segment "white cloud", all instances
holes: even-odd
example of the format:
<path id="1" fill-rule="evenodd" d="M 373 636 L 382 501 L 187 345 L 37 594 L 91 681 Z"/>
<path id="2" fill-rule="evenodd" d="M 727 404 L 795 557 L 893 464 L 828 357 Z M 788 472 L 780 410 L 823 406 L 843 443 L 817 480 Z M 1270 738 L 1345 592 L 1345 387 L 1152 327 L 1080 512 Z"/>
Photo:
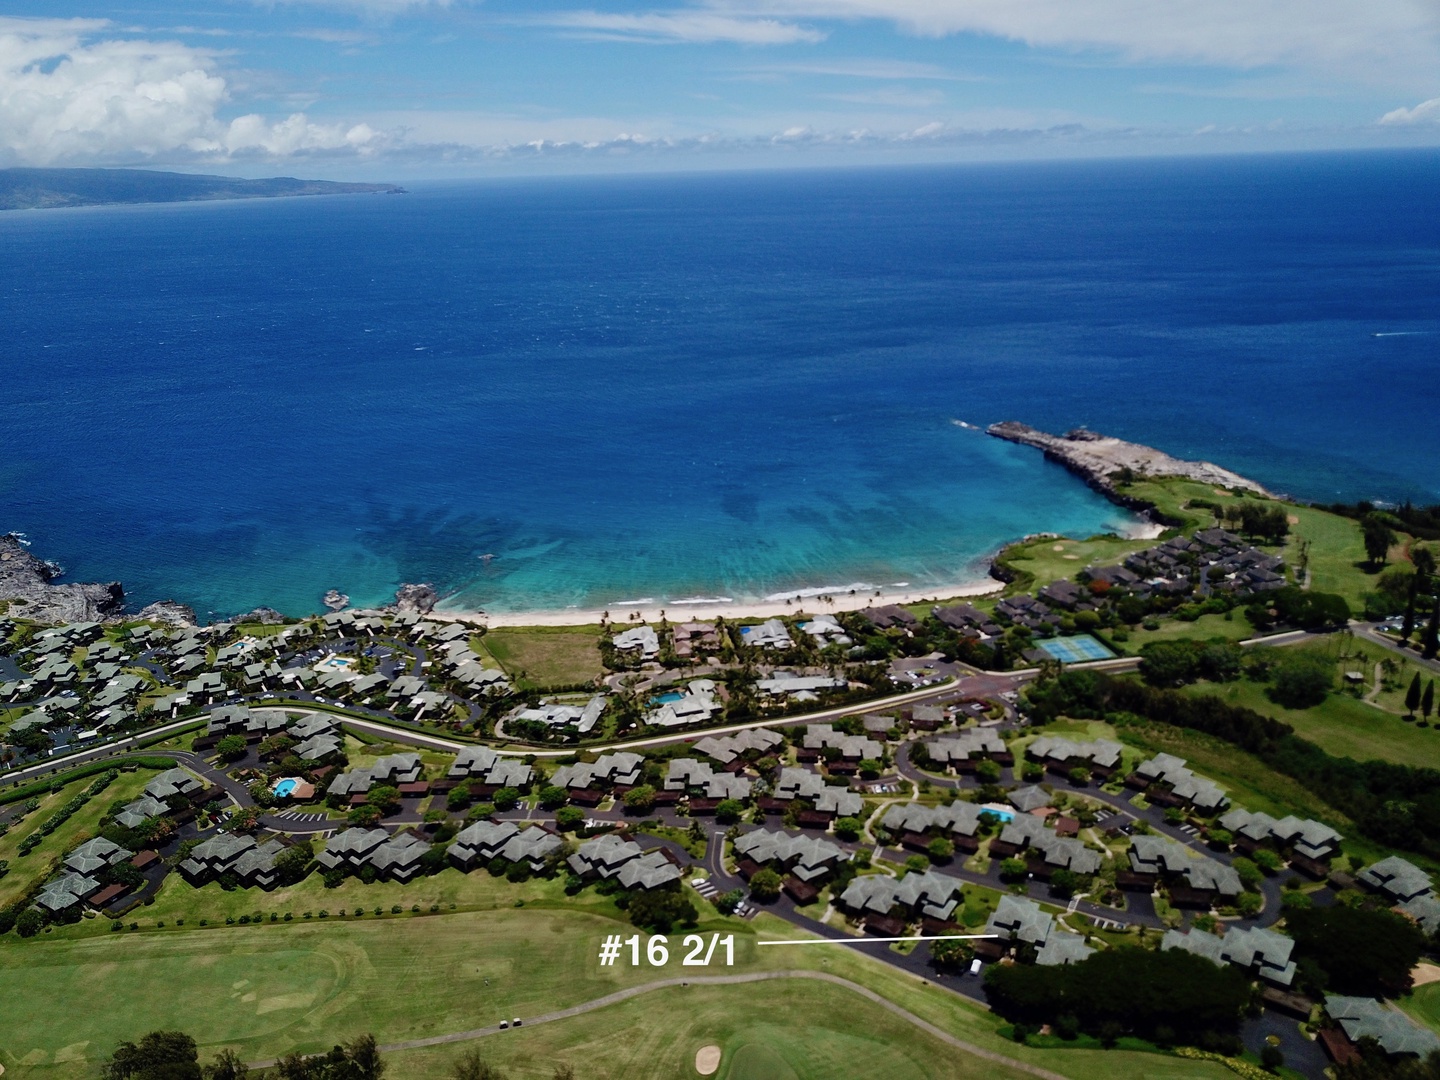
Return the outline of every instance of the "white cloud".
<path id="1" fill-rule="evenodd" d="M 1383 115 L 1378 122 L 1383 125 L 1410 125 L 1426 123 L 1440 123 L 1440 96 L 1422 102 L 1411 108 L 1398 108 Z"/>
<path id="2" fill-rule="evenodd" d="M 315 124 L 300 112 L 274 124 L 255 114 L 226 122 L 218 114 L 230 97 L 227 82 L 219 72 L 217 53 L 179 43 L 102 36 L 108 25 L 92 20 L 36 20 L 0 18 L 0 164 L 40 165 L 153 160 L 225 160 L 238 156 L 283 158 L 306 153 L 370 153 L 385 140 L 366 124 Z"/>
<path id="3" fill-rule="evenodd" d="M 985 77 L 954 72 L 932 64 L 888 59 L 857 58 L 778 64 L 768 64 L 748 69 L 756 73 L 828 76 L 898 81 L 902 80 L 985 81 Z"/>
<path id="4" fill-rule="evenodd" d="M 1429 0 L 1392 0 L 1362 5 L 1350 0 L 954 0 L 708 0 L 709 9 L 760 17 L 889 21 L 910 33 L 934 37 L 970 32 L 997 36 L 1040 47 L 1110 50 L 1140 62 L 1189 62 L 1250 68 L 1276 64 L 1296 64 L 1336 77 L 1393 84 L 1432 78 L 1440 63 L 1440 7 Z"/>
<path id="5" fill-rule="evenodd" d="M 713 12 L 678 11 L 623 14 L 588 11 L 570 11 L 537 18 L 534 22 L 573 31 L 583 36 L 608 40 L 622 40 L 649 43 L 729 43 L 760 46 L 820 42 L 826 37 L 824 33 L 790 23 L 768 18 L 737 17 Z"/>

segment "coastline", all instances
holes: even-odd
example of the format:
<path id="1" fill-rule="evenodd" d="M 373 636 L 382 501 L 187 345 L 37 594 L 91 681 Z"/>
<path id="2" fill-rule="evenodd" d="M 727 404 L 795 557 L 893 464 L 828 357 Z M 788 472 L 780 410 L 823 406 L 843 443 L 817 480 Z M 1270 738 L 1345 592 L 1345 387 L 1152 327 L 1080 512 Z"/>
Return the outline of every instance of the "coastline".
<path id="1" fill-rule="evenodd" d="M 639 600 L 618 600 L 605 607 L 580 607 L 497 612 L 447 607 L 443 601 L 434 610 L 450 618 L 492 628 L 581 626 L 599 623 L 608 615 L 610 622 L 658 622 L 663 618 L 671 623 L 718 619 L 736 620 L 841 613 L 882 606 L 933 603 L 995 595 L 1006 587 L 1006 582 L 990 577 L 923 588 L 903 588 L 848 585 L 802 588 L 788 594 L 776 594 L 754 599 L 711 598 L 662 601 L 646 598 Z M 1120 534 L 1131 539 L 1154 539 L 1164 531 L 1165 525 L 1142 519 Z M 1041 533 L 1020 537 L 1001 548 L 1038 539 L 1059 538 L 1059 534 Z"/>

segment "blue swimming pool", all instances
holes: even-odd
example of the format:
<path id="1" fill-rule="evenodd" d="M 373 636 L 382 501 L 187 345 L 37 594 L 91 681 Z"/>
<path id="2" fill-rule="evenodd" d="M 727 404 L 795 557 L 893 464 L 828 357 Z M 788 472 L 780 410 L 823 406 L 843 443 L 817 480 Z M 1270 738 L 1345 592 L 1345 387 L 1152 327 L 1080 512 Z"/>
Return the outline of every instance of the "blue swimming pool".
<path id="1" fill-rule="evenodd" d="M 293 778 L 285 778 L 276 782 L 272 790 L 273 795 L 282 798 L 288 797 L 293 792 L 299 781 Z"/>
<path id="2" fill-rule="evenodd" d="M 685 696 L 683 693 L 671 691 L 650 699 L 652 705 L 660 705 L 672 703 L 683 700 Z"/>
<path id="3" fill-rule="evenodd" d="M 1003 822 L 1009 822 L 1013 820 L 1015 816 L 1013 810 L 1001 809 L 987 806 L 982 808 L 982 816 L 992 816 Z"/>

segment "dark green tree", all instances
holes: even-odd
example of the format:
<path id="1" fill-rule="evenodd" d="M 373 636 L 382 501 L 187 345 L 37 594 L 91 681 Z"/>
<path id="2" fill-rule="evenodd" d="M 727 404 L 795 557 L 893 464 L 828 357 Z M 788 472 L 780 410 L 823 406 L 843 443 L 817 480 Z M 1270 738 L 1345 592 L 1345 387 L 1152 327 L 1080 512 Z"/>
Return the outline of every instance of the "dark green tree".
<path id="1" fill-rule="evenodd" d="M 776 871 L 767 867 L 755 873 L 749 881 L 751 896 L 758 901 L 765 902 L 778 898 L 781 889 L 782 879 Z"/>
<path id="2" fill-rule="evenodd" d="M 452 1064 L 448 1077 L 452 1080 L 508 1080 L 507 1075 L 502 1070 L 486 1061 L 479 1049 L 473 1048 Z"/>
<path id="3" fill-rule="evenodd" d="M 1408 714 L 1413 718 L 1421 702 L 1422 691 L 1420 675 L 1418 671 L 1413 676 L 1411 684 L 1407 690 L 1404 703 Z"/>
<path id="4" fill-rule="evenodd" d="M 1336 905 L 1331 907 L 1287 912 L 1287 927 L 1295 941 L 1295 960 L 1305 962 L 1314 980 L 1331 992 L 1350 995 L 1397 997 L 1409 991 L 1412 971 L 1426 947 L 1425 935 L 1409 920 L 1388 910 L 1373 910 Z"/>
<path id="5" fill-rule="evenodd" d="M 1361 522 L 1363 541 L 1369 561 L 1376 566 L 1383 564 L 1386 560 L 1390 547 L 1396 543 L 1397 536 L 1385 518 L 1377 514 L 1368 514 Z"/>
<path id="6" fill-rule="evenodd" d="M 184 1033 L 176 1031 L 153 1031 L 141 1037 L 138 1043 L 126 1042 L 120 1044 L 101 1070 L 102 1080 L 203 1080 L 195 1039 Z"/>
<path id="7" fill-rule="evenodd" d="M 221 1051 L 204 1070 L 205 1080 L 245 1080 L 249 1075 L 249 1067 L 236 1052 L 227 1048 Z"/>
<path id="8" fill-rule="evenodd" d="M 1422 656 L 1426 659 L 1435 659 L 1437 654 L 1440 650 L 1440 595 L 1437 595 L 1432 608 L 1432 612 L 1422 638 Z"/>

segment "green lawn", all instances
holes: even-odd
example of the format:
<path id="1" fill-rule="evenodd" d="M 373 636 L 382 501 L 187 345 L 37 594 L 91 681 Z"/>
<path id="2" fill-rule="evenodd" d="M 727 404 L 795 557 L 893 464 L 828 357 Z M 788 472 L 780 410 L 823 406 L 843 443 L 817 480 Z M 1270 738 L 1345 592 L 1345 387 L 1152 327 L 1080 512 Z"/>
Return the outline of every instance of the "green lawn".
<path id="1" fill-rule="evenodd" d="M 1440 982 L 1431 982 L 1416 988 L 1409 996 L 1399 999 L 1398 1004 L 1403 1011 L 1419 1023 L 1440 1034 Z"/>
<path id="2" fill-rule="evenodd" d="M 118 800 L 131 801 L 139 796 L 143 788 L 155 775 L 151 770 L 140 769 L 134 772 L 121 772 L 114 783 L 92 799 L 25 856 L 18 854 L 20 843 L 56 811 L 104 775 L 96 774 L 72 782 L 56 793 L 40 796 L 40 806 L 11 828 L 0 840 L 0 860 L 9 860 L 9 871 L 0 881 L 0 907 L 21 897 L 38 880 L 49 876 L 53 864 L 71 849 L 98 833 L 99 820 L 111 804 Z"/>
<path id="3" fill-rule="evenodd" d="M 598 628 L 502 628 L 489 631 L 481 641 L 483 649 L 501 666 L 516 684 L 541 688 L 590 682 L 604 674 L 598 647 L 600 635 Z"/>
<path id="4" fill-rule="evenodd" d="M 1183 521 L 1182 529 L 1186 531 L 1196 528 L 1209 526 L 1214 520 L 1213 512 L 1206 508 L 1189 508 L 1188 503 L 1193 499 L 1200 499 L 1224 505 L 1231 501 L 1239 501 L 1239 497 L 1207 484 L 1175 478 L 1155 479 L 1117 487 L 1120 492 L 1149 502 L 1168 517 Z"/>
<path id="5" fill-rule="evenodd" d="M 1339 594 L 1347 599 L 1356 613 L 1363 611 L 1363 595 L 1374 590 L 1376 575 L 1369 573 L 1359 522 L 1310 507 L 1290 506 L 1287 512 L 1299 522 L 1292 522 L 1290 539 L 1285 552 L 1287 563 L 1293 568 L 1298 568 L 1299 545 L 1302 540 L 1309 542 L 1309 566 L 1313 590 Z"/>
<path id="6" fill-rule="evenodd" d="M 481 874 L 446 873 L 405 886 L 351 883 L 326 891 L 314 880 L 270 894 L 168 884 L 156 904 L 135 913 L 144 930 L 113 933 L 101 919 L 56 929 L 36 940 L 0 939 L 0 998 L 6 1002 L 6 1023 L 0 1027 L 0 1062 L 14 1077 L 65 1080 L 87 1076 L 116 1043 L 160 1026 L 193 1032 L 207 1055 L 226 1045 L 252 1060 L 317 1049 L 369 1030 L 383 1043 L 487 1026 L 502 1018 L 537 1015 L 661 977 L 687 974 L 675 939 L 667 967 L 599 966 L 597 945 L 608 933 L 634 933 L 608 900 L 589 891 L 567 899 L 556 882 L 510 883 Z M 704 1042 L 717 1041 L 731 1056 L 748 1044 L 767 1047 L 800 1075 L 1009 1077 L 1012 1072 L 940 1044 L 842 988 L 798 981 L 664 992 L 578 1018 L 491 1039 L 518 1076 L 548 1076 L 556 1057 L 572 1061 L 581 1077 L 667 1077 L 688 1075 L 682 1066 Z M 1168 1077 L 1221 1077 L 1218 1067 L 1127 1052 L 1050 1051 L 1018 1047 L 999 1036 L 999 1021 L 985 1010 L 856 952 L 829 946 L 756 948 L 757 937 L 795 937 L 795 928 L 764 914 L 751 923 L 714 916 L 703 903 L 701 931 L 735 934 L 735 972 L 804 968 L 826 970 L 858 982 L 963 1040 L 1083 1079 L 1162 1072 Z M 464 1047 L 395 1055 L 395 1078 L 436 1076 Z M 223 912 L 309 910 L 324 904 L 331 916 L 244 926 L 214 925 Z M 338 917 L 339 909 L 398 902 L 408 907 L 400 916 Z M 409 914 L 411 903 L 441 903 L 440 914 Z M 90 1002 L 84 1009 L 56 1009 L 56 1002 Z M 124 1002 L 124 1008 L 94 1007 L 94 1002 Z M 840 1063 L 861 1062 L 859 1074 Z M 213 925 L 198 927 L 201 912 Z"/>
<path id="7" fill-rule="evenodd" d="M 1084 540 L 1045 538 L 1011 544 L 1000 553 L 999 560 L 1020 575 L 1006 590 L 1007 594 L 1031 591 L 1055 580 L 1070 578 L 1086 566 L 1121 562 L 1129 554 L 1153 546 L 1154 541 L 1121 539 L 1114 537 L 1098 536 Z"/>
<path id="8" fill-rule="evenodd" d="M 1315 743 L 1333 755 L 1363 760 L 1379 759 L 1407 765 L 1440 768 L 1440 728 L 1419 728 L 1398 716 L 1340 693 L 1333 693 L 1319 706 L 1301 710 L 1286 709 L 1270 701 L 1262 684 L 1242 680 L 1224 684 L 1199 683 L 1186 688 L 1186 692 L 1216 695 L 1231 703 L 1250 708 L 1290 724 L 1298 735 Z"/>
<path id="9" fill-rule="evenodd" d="M 1257 636 L 1254 628 L 1241 612 L 1235 611 L 1229 620 L 1222 614 L 1207 614 L 1192 622 L 1168 617 L 1160 620 L 1160 628 L 1152 631 L 1139 628 L 1131 631 L 1128 642 L 1123 643 L 1129 651 L 1138 654 L 1143 647 L 1151 642 L 1183 640 L 1210 641 L 1218 638 L 1227 641 L 1238 641 Z"/>

